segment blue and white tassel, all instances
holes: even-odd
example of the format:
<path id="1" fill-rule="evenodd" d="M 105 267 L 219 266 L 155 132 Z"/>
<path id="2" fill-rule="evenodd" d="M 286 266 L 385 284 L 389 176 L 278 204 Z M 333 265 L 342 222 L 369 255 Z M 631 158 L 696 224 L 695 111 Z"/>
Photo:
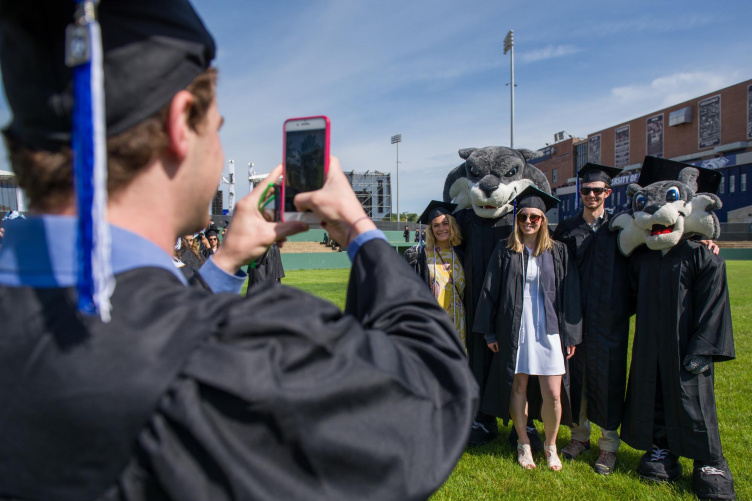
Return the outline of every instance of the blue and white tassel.
<path id="1" fill-rule="evenodd" d="M 104 323 L 111 320 L 111 306 L 110 299 L 115 286 L 111 263 L 111 237 L 106 215 L 107 201 L 107 169 L 103 61 L 100 26 L 96 20 L 95 13 L 96 2 L 89 0 L 76 0 L 77 6 L 74 25 L 69 26 L 66 60 L 73 67 L 74 89 L 74 101 L 72 139 L 75 187 L 78 213 L 78 232 L 77 236 L 78 258 L 78 310 L 88 314 L 98 314 Z"/>

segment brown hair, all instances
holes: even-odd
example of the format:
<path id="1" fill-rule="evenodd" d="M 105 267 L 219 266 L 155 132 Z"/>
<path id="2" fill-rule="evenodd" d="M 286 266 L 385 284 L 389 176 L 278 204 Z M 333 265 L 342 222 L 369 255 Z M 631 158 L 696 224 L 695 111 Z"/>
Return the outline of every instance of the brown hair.
<path id="1" fill-rule="evenodd" d="M 540 228 L 536 236 L 536 244 L 532 254 L 533 256 L 537 256 L 543 253 L 544 251 L 552 249 L 553 245 L 549 232 L 547 219 L 544 212 L 540 222 Z M 507 242 L 507 248 L 515 252 L 522 253 L 524 249 L 524 245 L 522 242 L 521 228 L 516 217 L 514 218 L 514 229 Z"/>
<path id="2" fill-rule="evenodd" d="M 449 243 L 451 247 L 459 246 L 462 242 L 461 232 L 455 218 L 451 214 L 446 214 L 446 216 L 450 226 L 450 234 Z M 428 225 L 428 231 L 426 231 L 426 247 L 433 248 L 436 244 L 435 238 L 430 222 Z"/>
<path id="3" fill-rule="evenodd" d="M 37 211 L 46 212 L 69 203 L 73 196 L 72 150 L 67 146 L 55 152 L 34 150 L 4 134 L 11 164 L 19 186 L 24 189 L 31 209 Z M 168 146 L 169 140 L 165 127 L 171 102 L 154 114 L 132 128 L 107 139 L 108 171 L 108 194 L 113 196 L 123 189 L 154 159 Z M 188 112 L 187 123 L 195 131 L 199 131 L 205 121 L 206 114 L 214 99 L 217 74 L 216 68 L 209 68 L 194 79 L 186 89 L 193 95 L 194 100 Z"/>

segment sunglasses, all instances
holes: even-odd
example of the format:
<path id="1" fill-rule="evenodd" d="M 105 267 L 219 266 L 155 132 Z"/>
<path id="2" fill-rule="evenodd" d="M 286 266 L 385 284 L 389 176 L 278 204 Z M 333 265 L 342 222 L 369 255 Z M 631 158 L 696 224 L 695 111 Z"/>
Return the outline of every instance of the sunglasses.
<path id="1" fill-rule="evenodd" d="M 518 213 L 517 216 L 517 220 L 520 222 L 524 222 L 529 219 L 532 224 L 536 224 L 537 223 L 541 220 L 542 216 L 540 215 L 532 214 L 528 214 Z"/>
<path id="2" fill-rule="evenodd" d="M 209 237 L 208 240 L 211 241 L 215 241 L 219 239 L 216 237 Z"/>
<path id="3" fill-rule="evenodd" d="M 598 196 L 605 192 L 608 188 L 591 188 L 581 187 L 580 190 L 580 194 L 584 196 L 587 196 L 591 191 L 594 195 Z"/>

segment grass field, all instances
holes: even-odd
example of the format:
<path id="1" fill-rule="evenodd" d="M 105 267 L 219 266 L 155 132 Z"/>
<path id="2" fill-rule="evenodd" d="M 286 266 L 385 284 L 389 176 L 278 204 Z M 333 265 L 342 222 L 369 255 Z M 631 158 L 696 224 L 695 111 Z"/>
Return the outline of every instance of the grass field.
<path id="1" fill-rule="evenodd" d="M 432 499 L 439 500 L 491 499 L 600 500 L 688 500 L 693 499 L 690 483 L 692 464 L 691 460 L 681 459 L 684 473 L 680 480 L 670 485 L 656 485 L 641 481 L 634 472 L 642 453 L 622 443 L 615 472 L 607 478 L 594 473 L 591 466 L 598 454 L 596 443 L 601 431 L 594 425 L 592 440 L 593 448 L 575 461 L 565 463 L 563 471 L 557 473 L 546 470 L 544 458 L 539 454 L 535 459 L 540 468 L 530 471 L 522 470 L 516 463 L 515 449 L 506 442 L 510 429 L 500 425 L 498 439 L 490 444 L 466 451 L 450 478 Z M 752 261 L 729 261 L 727 265 L 737 359 L 716 365 L 716 395 L 721 435 L 725 453 L 734 476 L 738 500 L 752 500 L 752 473 L 745 467 L 752 464 L 752 328 Z M 283 283 L 302 289 L 324 298 L 344 308 L 345 296 L 349 270 L 306 270 L 288 272 Z M 557 441 L 559 448 L 567 444 L 570 438 L 568 427 L 561 427 Z"/>

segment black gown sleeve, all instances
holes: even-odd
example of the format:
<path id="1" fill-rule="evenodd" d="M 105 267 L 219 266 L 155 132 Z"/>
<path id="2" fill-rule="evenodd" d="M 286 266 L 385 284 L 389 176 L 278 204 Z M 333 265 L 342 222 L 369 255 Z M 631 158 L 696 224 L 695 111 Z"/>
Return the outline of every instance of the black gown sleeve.
<path id="1" fill-rule="evenodd" d="M 502 261 L 505 250 L 505 244 L 501 242 L 497 244 L 489 261 L 480 296 L 472 328 L 473 332 L 479 333 L 484 335 L 491 334 L 496 334 L 495 325 L 501 299 L 502 265 Z"/>
<path id="2" fill-rule="evenodd" d="M 699 274 L 694 284 L 693 293 L 693 322 L 694 330 L 689 339 L 685 355 L 700 355 L 711 356 L 714 362 L 727 361 L 735 358 L 735 353 L 725 262 L 722 258 L 715 256 L 702 245 L 695 250 L 695 268 Z"/>
<path id="3" fill-rule="evenodd" d="M 559 292 L 563 295 L 563 319 L 560 319 L 560 326 L 562 338 L 564 346 L 576 346 L 582 342 L 582 311 L 580 297 L 580 288 L 578 272 L 573 259 L 570 255 L 566 245 L 561 244 L 560 249 L 564 274 L 561 285 L 563 290 Z"/>
<path id="4" fill-rule="evenodd" d="M 425 499 L 446 480 L 464 449 L 478 399 L 477 385 L 469 370 L 462 345 L 446 315 L 417 276 L 387 243 L 376 239 L 363 245 L 353 262 L 345 315 L 330 303 L 285 286 L 269 283 L 247 298 L 228 297 L 218 332 L 194 351 L 178 379 L 160 400 L 157 410 L 138 438 L 139 452 L 122 477 L 119 489 L 124 497 L 138 498 L 149 492 L 180 500 L 269 499 Z"/>

